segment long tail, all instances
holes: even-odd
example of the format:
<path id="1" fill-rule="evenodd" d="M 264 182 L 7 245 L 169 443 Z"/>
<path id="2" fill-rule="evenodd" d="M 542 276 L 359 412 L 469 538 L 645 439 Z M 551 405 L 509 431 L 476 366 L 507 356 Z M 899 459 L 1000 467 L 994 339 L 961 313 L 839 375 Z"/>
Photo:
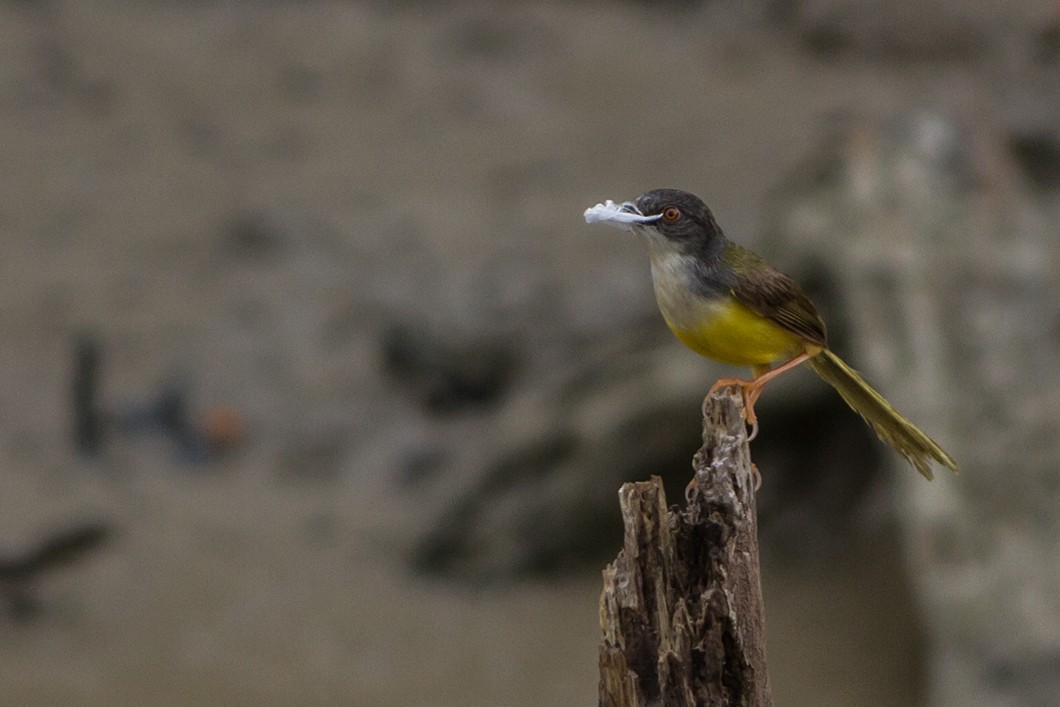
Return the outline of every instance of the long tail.
<path id="1" fill-rule="evenodd" d="M 854 370 L 827 348 L 809 360 L 820 377 L 834 387 L 851 408 L 864 418 L 880 438 L 906 459 L 925 477 L 930 480 L 933 476 L 930 464 L 932 460 L 956 472 L 958 464 L 940 446 L 898 412 Z"/>

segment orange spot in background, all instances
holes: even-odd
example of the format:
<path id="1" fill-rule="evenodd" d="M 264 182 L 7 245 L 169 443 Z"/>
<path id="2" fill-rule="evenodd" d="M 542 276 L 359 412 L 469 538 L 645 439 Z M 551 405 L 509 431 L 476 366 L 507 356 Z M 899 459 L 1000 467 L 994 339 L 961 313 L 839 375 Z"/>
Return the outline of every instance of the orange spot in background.
<path id="1" fill-rule="evenodd" d="M 218 405 L 207 408 L 202 415 L 201 428 L 203 434 L 213 449 L 222 451 L 235 446 L 242 441 L 245 435 L 245 421 L 240 411 L 234 407 L 225 405 Z"/>

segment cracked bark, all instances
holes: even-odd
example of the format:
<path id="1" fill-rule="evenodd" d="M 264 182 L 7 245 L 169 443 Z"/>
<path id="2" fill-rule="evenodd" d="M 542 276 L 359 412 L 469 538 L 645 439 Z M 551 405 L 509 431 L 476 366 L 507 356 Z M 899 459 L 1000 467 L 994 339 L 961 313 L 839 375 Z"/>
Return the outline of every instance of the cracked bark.
<path id="1" fill-rule="evenodd" d="M 624 484 L 618 493 L 625 527 L 623 550 L 603 572 L 604 586 L 600 601 L 600 619 L 603 635 L 599 651 L 599 703 L 601 707 L 772 706 L 765 655 L 764 612 L 760 584 L 754 481 L 740 396 L 732 390 L 722 390 L 705 400 L 703 445 L 693 458 L 694 478 L 688 489 L 685 508 L 668 508 L 660 479 Z"/>

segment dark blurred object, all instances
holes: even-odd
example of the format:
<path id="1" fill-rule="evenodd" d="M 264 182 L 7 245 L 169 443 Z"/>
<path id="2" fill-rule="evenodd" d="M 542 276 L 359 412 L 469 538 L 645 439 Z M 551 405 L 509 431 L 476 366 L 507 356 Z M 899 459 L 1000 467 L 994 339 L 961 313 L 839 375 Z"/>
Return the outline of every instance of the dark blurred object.
<path id="1" fill-rule="evenodd" d="M 241 257 L 256 258 L 265 258 L 276 254 L 284 249 L 291 239 L 290 226 L 282 222 L 276 213 L 257 211 L 249 211 L 232 216 L 225 228 L 223 246 L 230 253 Z"/>
<path id="2" fill-rule="evenodd" d="M 949 11 L 933 3 L 866 3 L 853 0 L 801 0 L 794 11 L 789 10 L 784 17 L 792 23 L 796 37 L 806 51 L 822 59 L 833 61 L 848 58 L 866 59 L 878 62 L 954 62 L 978 60 L 988 53 L 991 37 L 997 30 L 972 12 L 960 13 Z"/>
<path id="3" fill-rule="evenodd" d="M 154 433 L 163 435 L 173 442 L 179 459 L 187 463 L 200 464 L 211 460 L 238 444 L 244 435 L 244 424 L 240 412 L 233 407 L 220 405 L 209 407 L 198 413 L 193 412 L 191 401 L 192 393 L 190 386 L 183 377 L 178 376 L 164 384 L 158 393 L 141 403 L 115 410 L 112 415 L 117 430 L 127 437 Z"/>
<path id="4" fill-rule="evenodd" d="M 190 410 L 190 392 L 186 383 L 178 378 L 163 387 L 155 401 L 145 410 L 148 424 L 153 422 L 157 429 L 171 439 L 175 443 L 180 459 L 192 462 L 203 462 L 211 455 L 208 442 L 192 420 Z"/>
<path id="5" fill-rule="evenodd" d="M 621 517 L 613 495 L 622 482 L 662 476 L 669 495 L 679 497 L 689 482 L 691 458 L 701 440 L 697 400 L 676 400 L 663 390 L 656 405 L 650 404 L 652 393 L 621 395 L 621 399 L 631 401 L 629 407 L 606 411 L 595 406 L 611 388 L 598 380 L 598 387 L 586 391 L 572 413 L 563 413 L 558 405 L 539 436 L 499 451 L 473 482 L 443 510 L 412 552 L 411 563 L 415 571 L 486 583 L 507 580 L 517 576 L 545 576 L 605 562 L 614 552 L 621 530 Z M 582 415 L 591 420 L 594 430 L 579 430 L 575 419 Z M 637 386 L 643 378 L 632 377 L 616 384 Z"/>
<path id="6" fill-rule="evenodd" d="M 546 573 L 571 566 L 587 548 L 593 559 L 602 560 L 606 555 L 604 550 L 620 532 L 620 517 L 615 507 L 604 520 L 592 509 L 593 503 L 571 504 L 566 497 L 553 492 L 551 479 L 566 472 L 577 451 L 578 441 L 570 435 L 558 431 L 555 436 L 541 440 L 497 460 L 482 476 L 479 483 L 460 498 L 439 517 L 434 526 L 421 540 L 413 552 L 411 563 L 416 571 L 488 582 L 514 575 Z M 585 546 L 590 535 L 595 539 L 590 549 Z"/>
<path id="7" fill-rule="evenodd" d="M 84 336 L 77 340 L 75 347 L 72 392 L 75 446 L 79 454 L 86 456 L 95 456 L 101 450 L 103 441 L 103 416 L 99 396 L 102 352 L 99 342 L 90 336 Z"/>
<path id="8" fill-rule="evenodd" d="M 395 379 L 407 385 L 428 410 L 437 413 L 453 412 L 468 407 L 487 405 L 498 400 L 508 386 L 515 370 L 515 355 L 511 350 L 488 342 L 451 342 L 409 325 L 395 325 L 383 333 L 381 340 L 382 357 L 386 372 Z"/>
<path id="9" fill-rule="evenodd" d="M 1011 136 L 1009 140 L 1010 148 L 1018 164 L 1037 188 L 1044 190 L 1060 188 L 1060 142 L 1052 135 L 1040 132 L 1029 134 L 1019 134 Z"/>
<path id="10" fill-rule="evenodd" d="M 1060 61 L 1060 10 L 1058 10 L 1057 15 L 1053 22 L 1046 27 L 1039 35 L 1037 43 L 1037 49 L 1036 60 L 1043 65 L 1048 65 Z"/>
<path id="11" fill-rule="evenodd" d="M 173 441 L 178 458 L 183 462 L 200 464 L 213 459 L 237 446 L 245 436 L 244 417 L 238 409 L 227 405 L 213 405 L 196 411 L 192 404 L 192 389 L 185 376 L 176 376 L 164 383 L 157 392 L 136 403 L 105 409 L 101 397 L 102 347 L 97 339 L 84 335 L 75 345 L 72 396 L 75 446 L 79 454 L 88 457 L 96 456 L 101 452 L 108 436 L 116 435 L 126 439 L 146 434 L 161 434 Z"/>
<path id="12" fill-rule="evenodd" d="M 28 620 L 33 618 L 41 611 L 41 604 L 37 595 L 37 583 L 45 573 L 70 565 L 104 545 L 112 534 L 111 529 L 101 521 L 88 521 L 54 532 L 23 550 L 0 555 L 0 600 L 6 601 L 8 614 L 16 620 Z"/>
<path id="13" fill-rule="evenodd" d="M 764 478 L 757 495 L 760 540 L 763 554 L 778 566 L 802 566 L 815 561 L 839 561 L 870 533 L 865 521 L 881 511 L 870 506 L 879 499 L 872 494 L 884 475 L 883 459 L 888 451 L 831 389 L 814 381 L 814 395 L 774 394 L 762 408 L 767 413 L 770 424 L 753 443 L 755 461 Z"/>

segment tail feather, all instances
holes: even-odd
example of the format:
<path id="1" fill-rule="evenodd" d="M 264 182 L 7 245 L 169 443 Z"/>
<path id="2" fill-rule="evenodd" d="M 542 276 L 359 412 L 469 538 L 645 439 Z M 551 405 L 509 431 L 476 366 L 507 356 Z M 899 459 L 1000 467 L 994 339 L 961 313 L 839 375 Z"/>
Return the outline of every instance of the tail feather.
<path id="1" fill-rule="evenodd" d="M 830 350 L 825 349 L 809 360 L 819 376 L 835 388 L 851 408 L 864 418 L 880 438 L 906 459 L 925 477 L 930 480 L 933 476 L 930 464 L 932 460 L 956 472 L 958 464 L 939 445 L 899 413 L 855 371 Z"/>

